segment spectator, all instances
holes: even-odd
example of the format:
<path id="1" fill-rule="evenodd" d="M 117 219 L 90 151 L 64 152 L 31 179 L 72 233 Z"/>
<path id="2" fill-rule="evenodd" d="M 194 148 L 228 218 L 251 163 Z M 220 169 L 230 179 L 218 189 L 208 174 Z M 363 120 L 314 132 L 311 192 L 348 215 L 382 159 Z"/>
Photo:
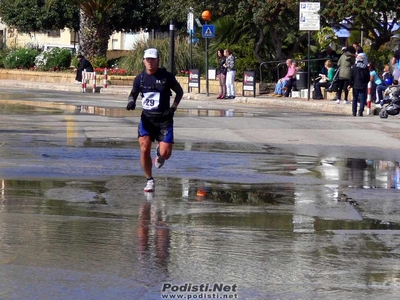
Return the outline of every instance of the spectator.
<path id="1" fill-rule="evenodd" d="M 368 65 L 369 64 L 368 61 L 366 54 L 364 52 L 363 48 L 360 46 L 359 45 L 356 49 L 356 56 L 360 54 L 363 56 L 363 60 L 364 64 Z"/>
<path id="2" fill-rule="evenodd" d="M 318 56 L 321 58 L 323 58 L 331 60 L 332 64 L 337 62 L 336 61 L 338 60 L 339 56 L 336 51 L 331 48 L 331 46 L 327 45 L 329 46 L 326 46 L 325 50 L 321 52 L 322 53 Z M 328 71 L 325 66 L 325 60 L 323 61 L 319 61 L 320 71 L 321 74 L 328 75 Z"/>
<path id="3" fill-rule="evenodd" d="M 348 104 L 348 95 L 349 91 L 348 87 L 351 73 L 351 67 L 354 65 L 355 61 L 355 51 L 353 47 L 349 46 L 344 53 L 340 57 L 337 65 L 339 69 L 338 78 L 338 90 L 336 98 L 337 102 L 335 103 L 340 104 L 342 91 L 344 92 L 344 98 L 343 102 L 344 104 Z"/>
<path id="4" fill-rule="evenodd" d="M 293 66 L 295 70 L 295 74 L 292 77 L 286 84 L 282 89 L 284 92 L 284 96 L 288 98 L 292 90 L 297 90 L 296 81 L 296 74 L 297 72 L 302 70 L 301 67 L 302 66 L 299 66 L 297 62 L 293 61 L 292 62 L 292 66 Z"/>
<path id="5" fill-rule="evenodd" d="M 224 66 L 226 61 L 226 57 L 224 55 L 224 51 L 225 50 L 221 49 L 217 51 L 218 67 L 216 71 L 218 80 L 219 80 L 220 93 L 217 99 L 225 99 L 226 95 L 226 80 L 227 68 Z"/>
<path id="6" fill-rule="evenodd" d="M 280 97 L 282 97 L 284 93 L 285 89 L 284 91 L 283 89 L 288 83 L 291 79 L 295 78 L 296 69 L 295 68 L 293 65 L 293 63 L 292 59 L 287 59 L 286 61 L 286 65 L 288 68 L 287 75 L 286 73 L 285 77 L 279 79 L 276 85 L 273 96 Z"/>
<path id="7" fill-rule="evenodd" d="M 358 54 L 356 60 L 356 64 L 351 67 L 350 79 L 349 81 L 348 90 L 353 89 L 353 93 L 352 110 L 353 116 L 357 116 L 358 99 L 360 102 L 360 106 L 358 112 L 358 116 L 363 116 L 363 113 L 366 100 L 367 93 L 367 88 L 370 77 L 369 71 L 367 65 L 363 63 L 364 55 Z"/>
<path id="8" fill-rule="evenodd" d="M 336 51 L 331 48 L 331 46 L 327 45 L 329 46 L 326 46 L 325 50 L 321 53 L 321 57 L 323 58 L 327 58 L 331 59 L 331 63 L 332 61 L 332 59 L 337 59 L 338 57 L 338 55 Z"/>
<path id="9" fill-rule="evenodd" d="M 352 45 L 355 51 L 358 49 L 356 48 L 360 46 L 359 43 L 360 42 L 353 42 L 353 44 Z"/>
<path id="10" fill-rule="evenodd" d="M 88 72 L 94 72 L 93 66 L 92 65 L 89 60 L 88 60 L 81 54 L 80 53 L 77 57 L 78 61 L 78 66 L 76 72 L 77 70 L 76 79 L 76 83 L 81 83 L 82 81 L 82 71 L 86 70 Z"/>
<path id="11" fill-rule="evenodd" d="M 226 90 L 227 96 L 224 98 L 230 99 L 234 99 L 235 97 L 235 79 L 236 71 L 235 62 L 235 58 L 232 53 L 231 50 L 227 49 L 223 52 L 226 58 L 225 66 L 227 70 L 226 79 L 226 86 L 227 92 Z"/>
<path id="12" fill-rule="evenodd" d="M 330 60 L 326 60 L 324 65 L 327 70 L 328 70 L 327 75 L 323 74 L 320 74 L 321 78 L 321 79 L 314 84 L 314 99 L 319 100 L 324 99 L 324 98 L 321 91 L 321 87 L 329 87 L 333 80 L 334 75 L 335 71 L 333 67 L 332 66 L 332 61 Z"/>
<path id="13" fill-rule="evenodd" d="M 400 75 L 400 51 L 399 49 L 395 51 L 393 56 L 391 60 L 391 64 L 393 65 L 393 80 L 395 80 L 399 81 Z"/>
<path id="14" fill-rule="evenodd" d="M 380 78 L 375 69 L 375 65 L 372 63 L 370 63 L 369 66 L 371 86 L 371 100 L 375 102 L 377 105 L 383 98 L 383 92 L 386 90 L 387 86 L 384 81 Z M 390 66 L 386 65 L 387 67 L 384 68 L 384 72 L 382 76 L 382 79 L 385 75 L 386 77 L 385 71 L 386 73 Z"/>
<path id="15" fill-rule="evenodd" d="M 400 92 L 400 87 L 397 80 L 393 80 L 392 84 L 388 86 L 386 90 L 384 92 L 384 96 L 387 96 L 391 94 L 391 93 L 395 94 L 399 94 Z M 384 97 L 382 101 L 380 103 L 381 108 L 384 105 L 388 103 L 390 103 L 391 100 L 389 98 L 385 97 Z"/>

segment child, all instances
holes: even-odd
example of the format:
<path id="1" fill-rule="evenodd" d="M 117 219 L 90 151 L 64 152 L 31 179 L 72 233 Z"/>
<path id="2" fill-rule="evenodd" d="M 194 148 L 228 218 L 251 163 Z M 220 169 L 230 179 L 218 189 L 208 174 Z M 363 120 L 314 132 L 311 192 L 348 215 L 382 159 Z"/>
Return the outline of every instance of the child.
<path id="1" fill-rule="evenodd" d="M 384 97 L 385 96 L 381 102 L 380 100 L 380 104 L 381 108 L 384 104 L 390 103 L 390 94 L 397 95 L 399 95 L 400 93 L 400 87 L 397 80 L 393 80 L 392 85 L 388 87 L 387 88 L 384 93 Z"/>

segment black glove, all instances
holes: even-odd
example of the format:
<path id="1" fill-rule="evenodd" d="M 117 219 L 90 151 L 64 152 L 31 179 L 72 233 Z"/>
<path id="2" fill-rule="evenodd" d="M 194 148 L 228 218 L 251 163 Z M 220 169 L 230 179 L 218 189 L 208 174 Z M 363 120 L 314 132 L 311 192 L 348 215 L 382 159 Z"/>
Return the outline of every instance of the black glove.
<path id="1" fill-rule="evenodd" d="M 129 101 L 126 107 L 127 110 L 135 110 L 136 104 L 136 103 L 133 99 L 133 97 L 129 97 L 128 100 Z"/>
<path id="2" fill-rule="evenodd" d="M 174 115 L 175 110 L 176 112 L 176 107 L 173 106 L 171 107 L 163 113 L 163 116 L 168 118 L 172 118 Z"/>

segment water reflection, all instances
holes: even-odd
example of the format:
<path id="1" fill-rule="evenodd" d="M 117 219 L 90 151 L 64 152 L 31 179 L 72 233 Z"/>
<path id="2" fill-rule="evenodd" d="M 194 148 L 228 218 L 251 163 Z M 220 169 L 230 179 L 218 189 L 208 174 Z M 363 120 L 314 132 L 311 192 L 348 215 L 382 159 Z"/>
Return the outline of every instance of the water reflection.
<path id="1" fill-rule="evenodd" d="M 154 256 L 156 257 L 158 264 L 166 266 L 169 253 L 170 237 L 170 233 L 169 229 L 161 210 L 155 202 L 150 201 L 146 201 L 141 204 L 139 211 L 138 238 L 138 252 L 139 258 L 145 259 L 148 255 L 152 256 L 151 252 L 155 252 Z"/>

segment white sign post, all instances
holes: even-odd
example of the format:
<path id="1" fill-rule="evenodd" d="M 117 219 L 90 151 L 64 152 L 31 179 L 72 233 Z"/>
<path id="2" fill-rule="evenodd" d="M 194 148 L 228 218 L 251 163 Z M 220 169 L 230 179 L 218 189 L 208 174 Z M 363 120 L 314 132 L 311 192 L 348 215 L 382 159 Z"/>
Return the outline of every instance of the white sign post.
<path id="1" fill-rule="evenodd" d="M 193 57 L 192 50 L 193 37 L 194 29 L 194 15 L 191 7 L 190 9 L 187 16 L 187 29 L 189 34 L 190 52 L 190 69 L 194 68 L 193 67 L 192 64 L 192 55 Z"/>
<path id="2" fill-rule="evenodd" d="M 319 13 L 320 9 L 320 3 L 318 2 L 300 2 L 299 17 L 299 30 L 302 31 L 308 30 L 315 31 L 319 31 L 320 29 L 320 17 Z"/>
<path id="3" fill-rule="evenodd" d="M 308 31 L 308 71 L 307 75 L 308 91 L 308 100 L 310 100 L 310 39 L 311 39 L 310 35 L 310 31 L 320 31 L 320 17 L 319 13 L 320 9 L 320 2 L 300 2 L 299 13 L 299 31 Z"/>

